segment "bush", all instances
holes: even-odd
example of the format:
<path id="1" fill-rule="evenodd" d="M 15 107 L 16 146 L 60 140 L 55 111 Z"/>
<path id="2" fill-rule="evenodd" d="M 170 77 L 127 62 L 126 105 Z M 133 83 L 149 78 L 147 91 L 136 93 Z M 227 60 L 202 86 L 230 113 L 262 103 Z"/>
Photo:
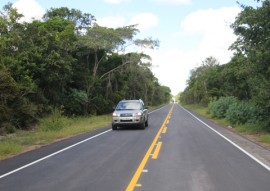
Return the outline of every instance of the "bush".
<path id="1" fill-rule="evenodd" d="M 78 116 L 82 115 L 86 115 L 87 113 L 87 106 L 89 101 L 86 92 L 79 90 L 75 89 L 71 89 L 70 93 L 66 99 L 65 100 L 64 106 L 65 108 L 65 114 L 70 115 L 78 115 Z"/>
<path id="2" fill-rule="evenodd" d="M 240 101 L 230 105 L 229 109 L 228 109 L 226 114 L 226 118 L 232 125 L 237 124 L 239 125 L 248 123 L 253 124 L 261 123 L 263 119 L 263 110 L 255 106 L 249 102 Z"/>
<path id="3" fill-rule="evenodd" d="M 209 111 L 212 117 L 219 118 L 219 119 L 227 117 L 226 116 L 227 110 L 229 109 L 230 105 L 231 105 L 238 102 L 238 99 L 234 97 L 221 97 L 221 98 L 215 101 L 210 102 L 208 106 Z"/>
<path id="4" fill-rule="evenodd" d="M 9 72 L 0 69 L 0 126 L 0 133 L 5 131 L 5 124 L 9 124 L 6 132 L 11 133 L 15 131 L 14 127 L 15 128 L 25 129 L 30 123 L 36 122 L 36 118 L 38 110 L 36 105 L 32 102 L 30 100 L 27 96 L 32 94 L 32 90 L 22 84 L 18 83 L 14 80 Z"/>

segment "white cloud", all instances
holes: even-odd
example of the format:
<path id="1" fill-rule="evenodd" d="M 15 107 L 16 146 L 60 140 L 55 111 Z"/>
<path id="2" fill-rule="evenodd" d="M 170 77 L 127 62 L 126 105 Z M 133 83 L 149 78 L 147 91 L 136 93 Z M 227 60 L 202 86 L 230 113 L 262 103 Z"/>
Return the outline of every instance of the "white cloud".
<path id="1" fill-rule="evenodd" d="M 135 15 L 131 20 L 129 23 L 130 25 L 134 24 L 138 24 L 138 28 L 141 32 L 149 29 L 158 25 L 159 22 L 158 17 L 151 13 L 142 13 Z"/>
<path id="2" fill-rule="evenodd" d="M 38 4 L 36 0 L 17 0 L 13 5 L 18 11 L 18 12 L 23 14 L 24 16 L 25 17 L 21 20 L 24 21 L 28 22 L 30 21 L 34 18 L 39 19 L 41 19 L 45 12 L 45 10 Z"/>
<path id="3" fill-rule="evenodd" d="M 103 0 L 106 2 L 112 4 L 121 4 L 119 3 L 130 1 L 128 0 Z"/>
<path id="4" fill-rule="evenodd" d="M 200 10 L 189 15 L 182 21 L 181 25 L 183 30 L 182 34 L 190 37 L 193 35 L 203 35 L 199 45 L 199 49 L 197 50 L 197 54 L 201 55 L 205 55 L 205 57 L 209 56 L 213 56 L 220 60 L 221 64 L 222 63 L 228 62 L 232 53 L 228 51 L 229 46 L 234 42 L 236 38 L 231 28 L 230 29 L 230 24 L 234 22 L 236 15 L 241 11 L 239 7 L 236 6 L 232 7 L 225 7 L 218 9 Z"/>
<path id="5" fill-rule="evenodd" d="M 240 8 L 236 6 L 232 6 L 234 7 L 225 7 L 218 9 L 214 9 L 200 10 L 190 14 L 181 22 L 181 27 L 182 25 L 183 30 L 186 34 L 203 33 L 205 34 L 218 31 L 223 31 L 221 30 L 228 29 L 229 24 L 233 22 L 234 22 L 235 16 L 240 12 Z"/>
<path id="6" fill-rule="evenodd" d="M 191 4 L 191 0 L 152 0 L 159 3 L 169 4 L 182 5 L 184 5 Z"/>
<path id="7" fill-rule="evenodd" d="M 182 91 L 186 85 L 187 75 L 188 77 L 190 69 L 195 65 L 191 66 L 190 63 L 191 63 L 197 62 L 196 61 L 192 53 L 185 52 L 184 50 L 178 49 L 172 49 L 168 50 L 162 50 L 161 49 L 162 53 L 160 53 L 160 50 L 156 50 L 146 51 L 147 54 L 151 55 L 152 59 L 153 66 L 152 69 L 153 73 L 158 77 L 160 83 L 163 85 L 170 87 L 173 95 L 175 95 Z"/>
<path id="8" fill-rule="evenodd" d="M 186 86 L 186 82 L 190 74 L 190 70 L 195 68 L 204 61 L 206 57 L 212 56 L 218 59 L 223 64 L 229 61 L 233 53 L 227 49 L 235 41 L 236 37 L 229 25 L 234 22 L 234 19 L 241 10 L 237 7 L 227 7 L 227 8 L 200 10 L 192 13 L 186 16 L 181 23 L 181 30 L 179 39 L 188 39 L 192 40 L 199 37 L 199 41 L 190 49 L 178 48 L 162 50 L 163 48 L 161 43 L 161 50 L 149 53 L 152 57 L 154 65 L 158 65 L 160 67 L 154 67 L 153 71 L 163 85 L 167 85 L 171 88 L 173 95 L 183 91 Z"/>
<path id="9" fill-rule="evenodd" d="M 99 18 L 97 19 L 97 23 L 101 26 L 109 27 L 110 28 L 114 28 L 121 27 L 126 25 L 126 20 L 125 18 L 120 16 L 115 16 L 117 17 L 107 17 Z"/>

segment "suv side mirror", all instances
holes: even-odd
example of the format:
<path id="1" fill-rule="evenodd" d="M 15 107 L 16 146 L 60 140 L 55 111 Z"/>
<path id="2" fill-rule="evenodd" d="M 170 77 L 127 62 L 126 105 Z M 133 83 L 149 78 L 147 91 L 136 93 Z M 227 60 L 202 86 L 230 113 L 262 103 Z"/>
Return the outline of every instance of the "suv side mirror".
<path id="1" fill-rule="evenodd" d="M 145 109 L 148 109 L 148 106 L 144 106 Z"/>

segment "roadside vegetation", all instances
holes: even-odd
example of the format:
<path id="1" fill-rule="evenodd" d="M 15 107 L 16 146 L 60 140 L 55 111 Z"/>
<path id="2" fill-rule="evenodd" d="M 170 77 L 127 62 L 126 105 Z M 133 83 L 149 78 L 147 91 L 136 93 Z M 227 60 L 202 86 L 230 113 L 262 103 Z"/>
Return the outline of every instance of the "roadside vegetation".
<path id="1" fill-rule="evenodd" d="M 83 133 L 95 130 L 95 129 L 103 127 L 110 124 L 111 120 L 111 115 L 104 115 L 88 117 L 82 117 L 70 118 L 60 115 L 59 112 L 55 112 L 52 114 L 42 119 L 36 127 L 31 130 L 18 130 L 14 133 L 6 135 L 0 138 L 0 160 L 16 155 L 20 153 L 35 149 L 45 145 Z"/>
<path id="2" fill-rule="evenodd" d="M 30 22 L 23 22 L 23 16 L 8 3 L 0 12 L 0 159 L 5 158 L 33 148 L 48 144 L 54 141 L 102 127 L 110 123 L 112 109 L 121 99 L 143 99 L 147 106 L 157 106 L 169 102 L 171 98 L 171 89 L 161 85 L 150 69 L 151 65 L 151 57 L 142 52 L 146 49 L 156 49 L 159 45 L 159 41 L 150 37 L 142 39 L 136 38 L 139 33 L 136 25 L 125 26 L 117 28 L 108 28 L 97 25 L 95 17 L 88 13 L 83 13 L 79 10 L 64 7 L 48 9 L 41 20 L 34 19 Z M 138 52 L 127 52 L 130 47 Z"/>
<path id="3" fill-rule="evenodd" d="M 135 25 L 125 26 L 114 29 L 97 25 L 95 17 L 88 13 L 83 13 L 79 10 L 66 8 L 51 8 L 45 13 L 42 19 L 29 22 L 23 22 L 23 16 L 14 9 L 11 4 L 6 4 L 0 13 L 0 136 L 9 133 L 13 133 L 19 130 L 27 130 L 58 110 L 62 112 L 61 115 L 67 118 L 84 117 L 106 114 L 112 112 L 112 107 L 122 99 L 143 99 L 146 105 L 153 106 L 168 102 L 171 96 L 169 88 L 160 84 L 150 69 L 152 59 L 141 51 L 147 49 L 153 49 L 159 47 L 159 41 L 150 37 L 142 39 L 136 38 L 139 31 Z M 128 47 L 140 51 L 134 52 L 127 52 Z"/>
<path id="4" fill-rule="evenodd" d="M 258 140 L 270 143 L 270 64 L 270 20 L 268 16 L 270 9 L 270 1 L 258 1 L 258 5 L 256 8 L 245 5 L 240 5 L 242 9 L 235 21 L 231 26 L 237 36 L 237 40 L 229 48 L 235 52 L 231 60 L 225 64 L 220 64 L 218 60 L 213 57 L 206 58 L 199 67 L 193 69 L 187 84 L 187 88 L 180 95 L 179 99 L 182 104 L 191 105 L 199 105 L 204 106 L 198 110 L 207 116 L 216 120 L 222 121 L 222 123 L 229 125 L 240 132 L 254 135 Z"/>

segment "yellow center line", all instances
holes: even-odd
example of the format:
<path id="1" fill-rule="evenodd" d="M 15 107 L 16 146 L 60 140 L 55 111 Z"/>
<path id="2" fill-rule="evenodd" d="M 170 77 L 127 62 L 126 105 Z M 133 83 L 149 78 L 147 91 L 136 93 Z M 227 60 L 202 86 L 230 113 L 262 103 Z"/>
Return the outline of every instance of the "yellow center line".
<path id="1" fill-rule="evenodd" d="M 167 129 L 166 125 L 163 129 L 162 133 L 165 134 L 167 130 Z"/>
<path id="2" fill-rule="evenodd" d="M 126 191 L 133 191 L 137 183 L 144 168 L 156 143 L 157 142 L 162 131 L 165 126 L 166 123 L 168 119 L 170 113 L 172 113 L 173 108 L 174 104 L 171 108 L 169 113 L 166 117 L 162 125 L 159 130 L 150 146 L 141 162 L 131 180 L 127 188 L 126 187 Z"/>
<path id="3" fill-rule="evenodd" d="M 157 159 L 158 158 L 159 152 L 161 148 L 162 144 L 162 142 L 158 142 L 158 143 L 154 152 L 152 156 L 152 159 Z"/>

